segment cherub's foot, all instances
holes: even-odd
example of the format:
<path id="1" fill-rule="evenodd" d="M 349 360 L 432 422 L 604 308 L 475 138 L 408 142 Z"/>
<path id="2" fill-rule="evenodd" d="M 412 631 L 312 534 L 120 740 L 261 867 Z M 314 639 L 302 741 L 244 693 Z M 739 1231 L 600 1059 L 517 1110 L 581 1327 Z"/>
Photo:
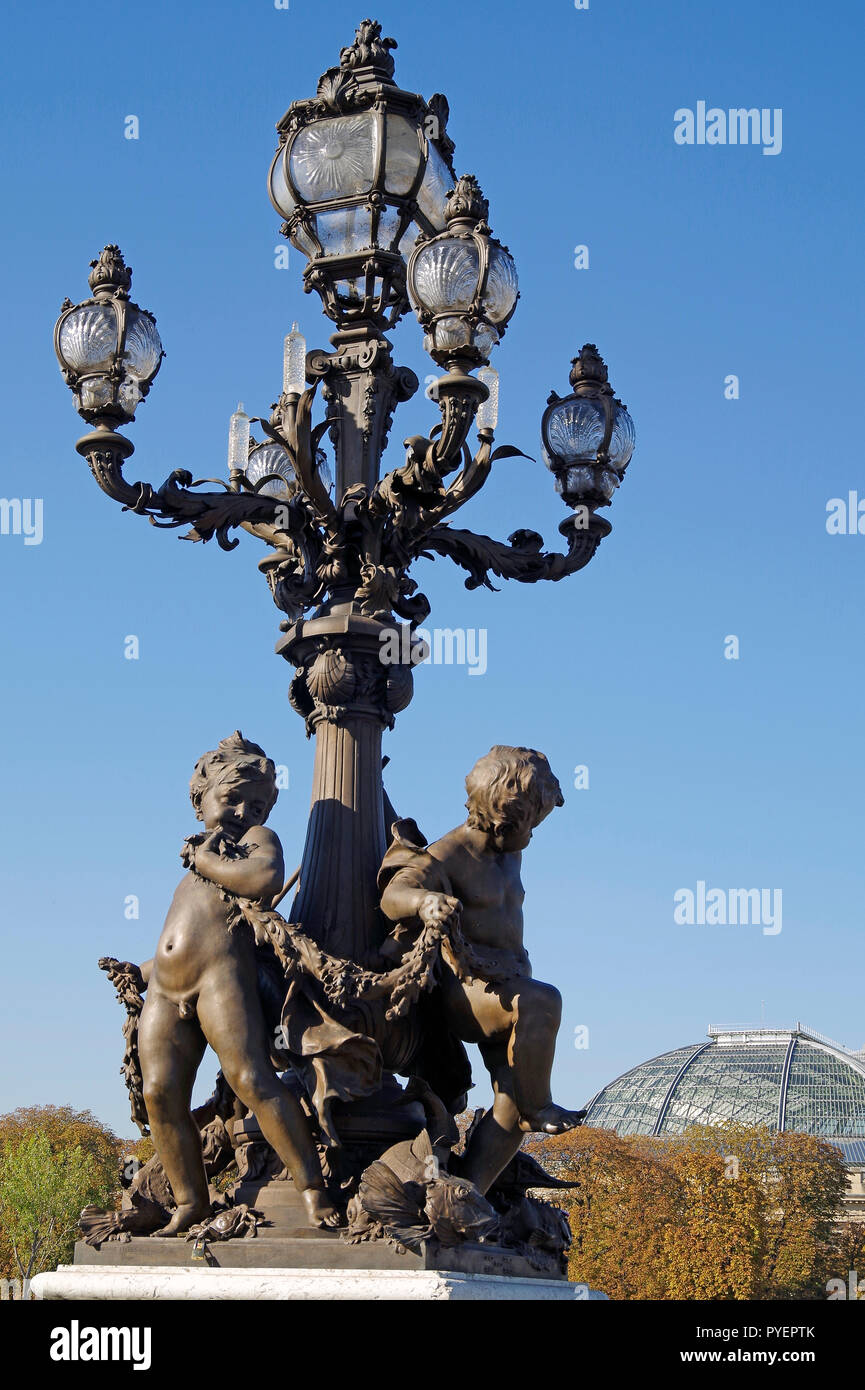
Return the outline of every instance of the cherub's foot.
<path id="1" fill-rule="evenodd" d="M 571 1111 L 552 1103 L 531 1114 L 521 1116 L 519 1127 L 523 1132 L 534 1132 L 555 1135 L 563 1133 L 577 1127 L 582 1123 L 587 1112 L 587 1110 Z"/>
<path id="2" fill-rule="evenodd" d="M 323 1189 L 310 1187 L 304 1190 L 301 1195 L 306 1209 L 308 1225 L 317 1229 L 336 1229 L 342 1225 L 342 1220 L 339 1213 L 330 1201 Z"/>
<path id="3" fill-rule="evenodd" d="M 164 1237 L 171 1236 L 184 1232 L 194 1225 L 209 1218 L 211 1211 L 210 1203 L 184 1203 L 177 1207 L 171 1219 L 167 1225 L 153 1233 L 156 1236 Z"/>

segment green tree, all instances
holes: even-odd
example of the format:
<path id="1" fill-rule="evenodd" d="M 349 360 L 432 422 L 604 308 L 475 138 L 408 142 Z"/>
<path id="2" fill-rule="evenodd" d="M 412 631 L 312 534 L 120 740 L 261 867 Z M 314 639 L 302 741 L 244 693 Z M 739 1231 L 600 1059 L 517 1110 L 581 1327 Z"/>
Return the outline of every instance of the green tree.
<path id="1" fill-rule="evenodd" d="M 87 1203 L 113 1207 L 118 1186 L 118 1162 L 125 1148 L 115 1134 L 88 1111 L 75 1111 L 71 1106 L 31 1106 L 0 1117 L 0 1277 L 26 1278 L 71 1258 L 79 1213 Z"/>
<path id="2" fill-rule="evenodd" d="M 25 1281 L 44 1269 L 53 1267 L 70 1256 L 79 1214 L 83 1206 L 106 1196 L 104 1186 L 99 1182 L 93 1157 L 77 1146 L 59 1156 L 54 1153 L 45 1133 L 36 1133 L 9 1146 L 0 1161 L 0 1219 L 13 1256 L 16 1274 Z"/>

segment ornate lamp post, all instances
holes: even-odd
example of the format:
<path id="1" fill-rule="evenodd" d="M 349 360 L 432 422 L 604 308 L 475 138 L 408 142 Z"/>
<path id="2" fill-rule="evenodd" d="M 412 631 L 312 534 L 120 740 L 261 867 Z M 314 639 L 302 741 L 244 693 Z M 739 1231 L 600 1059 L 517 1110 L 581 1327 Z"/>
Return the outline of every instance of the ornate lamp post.
<path id="1" fill-rule="evenodd" d="M 482 487 L 496 459 L 521 453 L 512 446 L 493 448 L 499 382 L 487 362 L 517 305 L 518 289 L 514 259 L 489 231 L 487 204 L 474 177 L 455 178 L 444 97 L 425 99 L 395 86 L 393 47 L 374 21 L 364 21 L 311 100 L 295 102 L 278 124 L 279 146 L 268 177 L 270 197 L 285 220 L 282 232 L 309 258 L 303 279 L 336 327 L 331 350 L 306 350 L 296 326 L 286 340 L 283 391 L 269 418 L 258 421 L 267 439 L 255 442 L 242 407 L 232 417 L 229 476 L 221 491 L 208 490 L 178 469 L 158 488 L 122 476 L 133 445 L 116 427 L 132 420 L 160 365 L 162 350 L 152 317 L 129 301 L 131 271 L 113 245 L 93 264 L 91 301 L 64 307 L 54 336 L 61 368 L 91 431 L 76 443 L 103 492 L 160 527 L 190 526 L 189 537 L 233 548 L 238 527 L 262 540 L 270 550 L 259 566 L 284 617 L 277 651 L 296 667 L 289 698 L 316 741 L 312 806 L 298 892 L 290 916 L 328 950 L 366 964 L 383 936 L 374 881 L 386 846 L 380 736 L 412 698 L 412 660 L 386 664 L 382 639 L 399 627 L 411 652 L 411 632 L 431 611 L 408 571 L 419 555 L 447 555 L 468 572 L 467 587 L 491 586 L 490 575 L 528 582 L 559 579 L 586 566 L 611 526 L 595 510 L 609 503 L 633 451 L 633 425 L 607 383 L 606 367 L 590 345 L 574 360 L 572 397 L 551 397 L 542 425 L 545 458 L 572 513 L 561 525 L 568 549 L 548 554 L 536 533 L 516 530 L 507 543 L 451 526 L 449 518 Z M 413 305 L 425 331 L 425 347 L 444 372 L 434 390 L 442 421 L 430 436 L 410 436 L 405 464 L 380 477 L 380 467 L 395 407 L 417 392 L 415 373 L 394 365 L 386 333 Z M 321 443 L 327 433 L 335 454 L 335 483 L 331 494 Z M 313 405 L 319 384 L 326 404 L 324 418 L 313 424 Z M 474 425 L 479 439 L 474 454 L 467 443 Z"/>

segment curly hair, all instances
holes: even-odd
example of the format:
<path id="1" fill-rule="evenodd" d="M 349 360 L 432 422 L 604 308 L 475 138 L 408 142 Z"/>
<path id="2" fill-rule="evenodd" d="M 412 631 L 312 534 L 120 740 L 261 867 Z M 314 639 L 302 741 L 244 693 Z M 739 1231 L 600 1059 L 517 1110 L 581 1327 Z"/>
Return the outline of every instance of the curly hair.
<path id="1" fill-rule="evenodd" d="M 197 818 L 201 819 L 201 798 L 209 786 L 246 782 L 262 784 L 269 794 L 265 820 L 277 800 L 276 770 L 273 762 L 259 745 L 244 738 L 238 729 L 229 737 L 220 741 L 217 749 L 204 753 L 196 763 L 190 783 L 190 796 Z"/>
<path id="2" fill-rule="evenodd" d="M 564 801 L 559 782 L 553 773 L 545 755 L 527 748 L 496 745 L 476 763 L 466 778 L 468 825 L 489 833 L 503 829 L 509 820 L 508 809 L 516 803 L 528 802 L 535 825 L 544 819 L 554 807 L 563 805 Z"/>

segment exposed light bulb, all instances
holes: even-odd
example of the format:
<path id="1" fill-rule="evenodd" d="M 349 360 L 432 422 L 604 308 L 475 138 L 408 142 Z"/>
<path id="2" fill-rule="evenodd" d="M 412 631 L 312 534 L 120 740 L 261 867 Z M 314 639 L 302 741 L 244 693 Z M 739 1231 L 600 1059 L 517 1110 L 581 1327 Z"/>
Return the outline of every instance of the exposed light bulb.
<path id="1" fill-rule="evenodd" d="M 299 330 L 298 323 L 295 321 L 289 334 L 285 336 L 284 345 L 283 372 L 283 394 L 301 394 L 305 388 L 306 378 L 306 340 Z"/>
<path id="2" fill-rule="evenodd" d="M 487 386 L 489 393 L 488 398 L 479 406 L 476 418 L 476 429 L 482 429 L 495 430 L 498 419 L 499 389 L 499 376 L 496 370 L 489 366 L 484 366 L 477 373 L 478 379 Z"/>
<path id="3" fill-rule="evenodd" d="M 244 411 L 242 401 L 238 406 L 237 411 L 230 417 L 228 452 L 228 462 L 229 472 L 245 471 L 248 459 L 250 435 L 250 419 Z"/>

